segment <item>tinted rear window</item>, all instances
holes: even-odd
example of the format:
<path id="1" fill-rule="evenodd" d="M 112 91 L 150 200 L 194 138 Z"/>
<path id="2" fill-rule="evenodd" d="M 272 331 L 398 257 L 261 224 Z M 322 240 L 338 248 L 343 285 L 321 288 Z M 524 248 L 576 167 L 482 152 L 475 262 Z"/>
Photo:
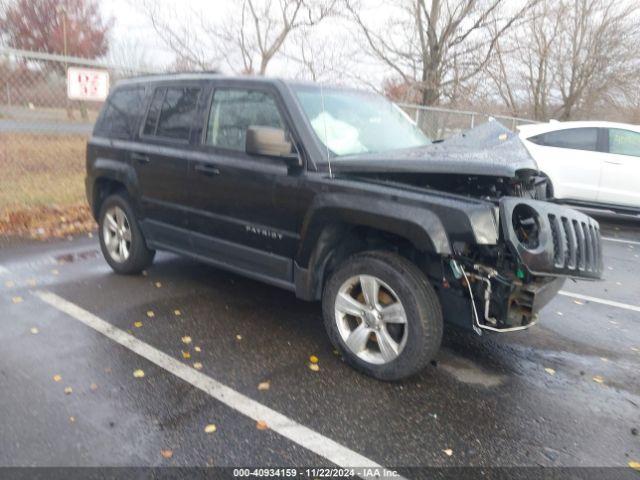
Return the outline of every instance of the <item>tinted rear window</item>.
<path id="1" fill-rule="evenodd" d="M 549 132 L 528 138 L 528 140 L 539 145 L 563 148 L 593 151 L 597 151 L 598 133 L 597 128 L 575 128 Z"/>
<path id="2" fill-rule="evenodd" d="M 95 134 L 111 137 L 127 139 L 134 137 L 140 119 L 143 113 L 145 94 L 145 87 L 120 88 L 113 92 L 107 100 L 103 108 L 103 112 L 95 128 Z"/>
<path id="3" fill-rule="evenodd" d="M 148 135 L 187 141 L 195 116 L 200 88 L 188 88 L 170 87 L 156 89 L 155 93 L 146 118 L 143 133 Z"/>

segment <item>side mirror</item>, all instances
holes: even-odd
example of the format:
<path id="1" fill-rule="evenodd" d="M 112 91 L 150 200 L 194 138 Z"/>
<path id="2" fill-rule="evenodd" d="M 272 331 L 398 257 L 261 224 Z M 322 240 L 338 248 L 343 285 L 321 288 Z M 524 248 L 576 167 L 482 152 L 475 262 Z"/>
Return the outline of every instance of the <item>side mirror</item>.
<path id="1" fill-rule="evenodd" d="M 300 166 L 300 160 L 297 154 L 292 154 L 292 143 L 286 139 L 286 135 L 283 129 L 261 126 L 249 126 L 246 132 L 246 141 L 245 145 L 246 153 L 254 155 L 260 155 L 285 159 L 289 165 L 296 166 Z"/>

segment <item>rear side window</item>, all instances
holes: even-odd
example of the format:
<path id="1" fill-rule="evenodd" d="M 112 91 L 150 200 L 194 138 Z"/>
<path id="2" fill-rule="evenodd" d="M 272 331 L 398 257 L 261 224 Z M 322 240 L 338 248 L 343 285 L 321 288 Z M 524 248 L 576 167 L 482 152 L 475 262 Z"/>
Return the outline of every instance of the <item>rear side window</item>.
<path id="1" fill-rule="evenodd" d="M 134 87 L 132 88 L 124 88 L 116 90 L 110 95 L 105 104 L 103 113 L 95 129 L 96 134 L 110 137 L 128 139 L 133 138 L 137 129 L 138 123 L 143 114 L 145 95 L 145 87 Z"/>
<path id="2" fill-rule="evenodd" d="M 620 129 L 609 129 L 609 152 L 615 154 L 635 156 L 640 157 L 640 133 L 628 130 Z"/>
<path id="3" fill-rule="evenodd" d="M 544 133 L 530 138 L 528 140 L 538 145 L 580 150 L 597 151 L 598 135 L 598 128 L 574 128 Z"/>
<path id="4" fill-rule="evenodd" d="M 200 88 L 188 88 L 171 87 L 156 89 L 145 122 L 143 131 L 144 135 L 161 137 L 171 139 L 188 141 L 191 128 L 193 124 L 200 92 Z"/>
<path id="5" fill-rule="evenodd" d="M 222 89 L 215 91 L 209 115 L 206 140 L 207 144 L 230 150 L 245 151 L 246 132 L 249 126 L 264 126 L 278 128 L 285 128 L 279 112 L 274 97 L 268 93 L 262 91 Z"/>

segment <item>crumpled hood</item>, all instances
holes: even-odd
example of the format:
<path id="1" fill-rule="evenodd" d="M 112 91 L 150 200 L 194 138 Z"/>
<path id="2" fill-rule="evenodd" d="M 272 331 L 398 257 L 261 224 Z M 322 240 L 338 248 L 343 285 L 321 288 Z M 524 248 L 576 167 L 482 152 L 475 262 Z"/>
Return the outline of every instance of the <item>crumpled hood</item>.
<path id="1" fill-rule="evenodd" d="M 491 121 L 438 143 L 434 143 L 427 146 L 376 153 L 345 156 L 331 159 L 331 167 L 334 172 L 406 172 L 448 174 L 483 175 L 506 177 L 514 177 L 519 170 L 529 170 L 538 171 L 537 165 L 520 140 L 517 134 L 512 132 L 496 121 Z"/>

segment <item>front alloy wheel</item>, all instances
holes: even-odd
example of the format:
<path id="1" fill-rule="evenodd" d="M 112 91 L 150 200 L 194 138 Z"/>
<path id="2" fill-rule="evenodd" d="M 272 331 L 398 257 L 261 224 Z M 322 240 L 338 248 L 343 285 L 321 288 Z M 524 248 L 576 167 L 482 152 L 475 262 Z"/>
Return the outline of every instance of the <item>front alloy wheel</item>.
<path id="1" fill-rule="evenodd" d="M 406 312 L 397 295 L 389 286 L 380 279 L 371 275 L 360 275 L 351 277 L 342 284 L 336 297 L 335 306 L 335 317 L 338 330 L 343 341 L 352 353 L 366 362 L 374 364 L 382 364 L 391 362 L 401 353 L 406 343 L 408 333 Z"/>
<path id="2" fill-rule="evenodd" d="M 438 351 L 442 335 L 442 312 L 437 295 L 423 272 L 417 265 L 394 252 L 382 251 L 370 251 L 353 255 L 335 268 L 324 285 L 322 303 L 325 328 L 333 344 L 342 354 L 345 361 L 357 369 L 381 380 L 398 380 L 415 374 L 428 364 Z"/>

